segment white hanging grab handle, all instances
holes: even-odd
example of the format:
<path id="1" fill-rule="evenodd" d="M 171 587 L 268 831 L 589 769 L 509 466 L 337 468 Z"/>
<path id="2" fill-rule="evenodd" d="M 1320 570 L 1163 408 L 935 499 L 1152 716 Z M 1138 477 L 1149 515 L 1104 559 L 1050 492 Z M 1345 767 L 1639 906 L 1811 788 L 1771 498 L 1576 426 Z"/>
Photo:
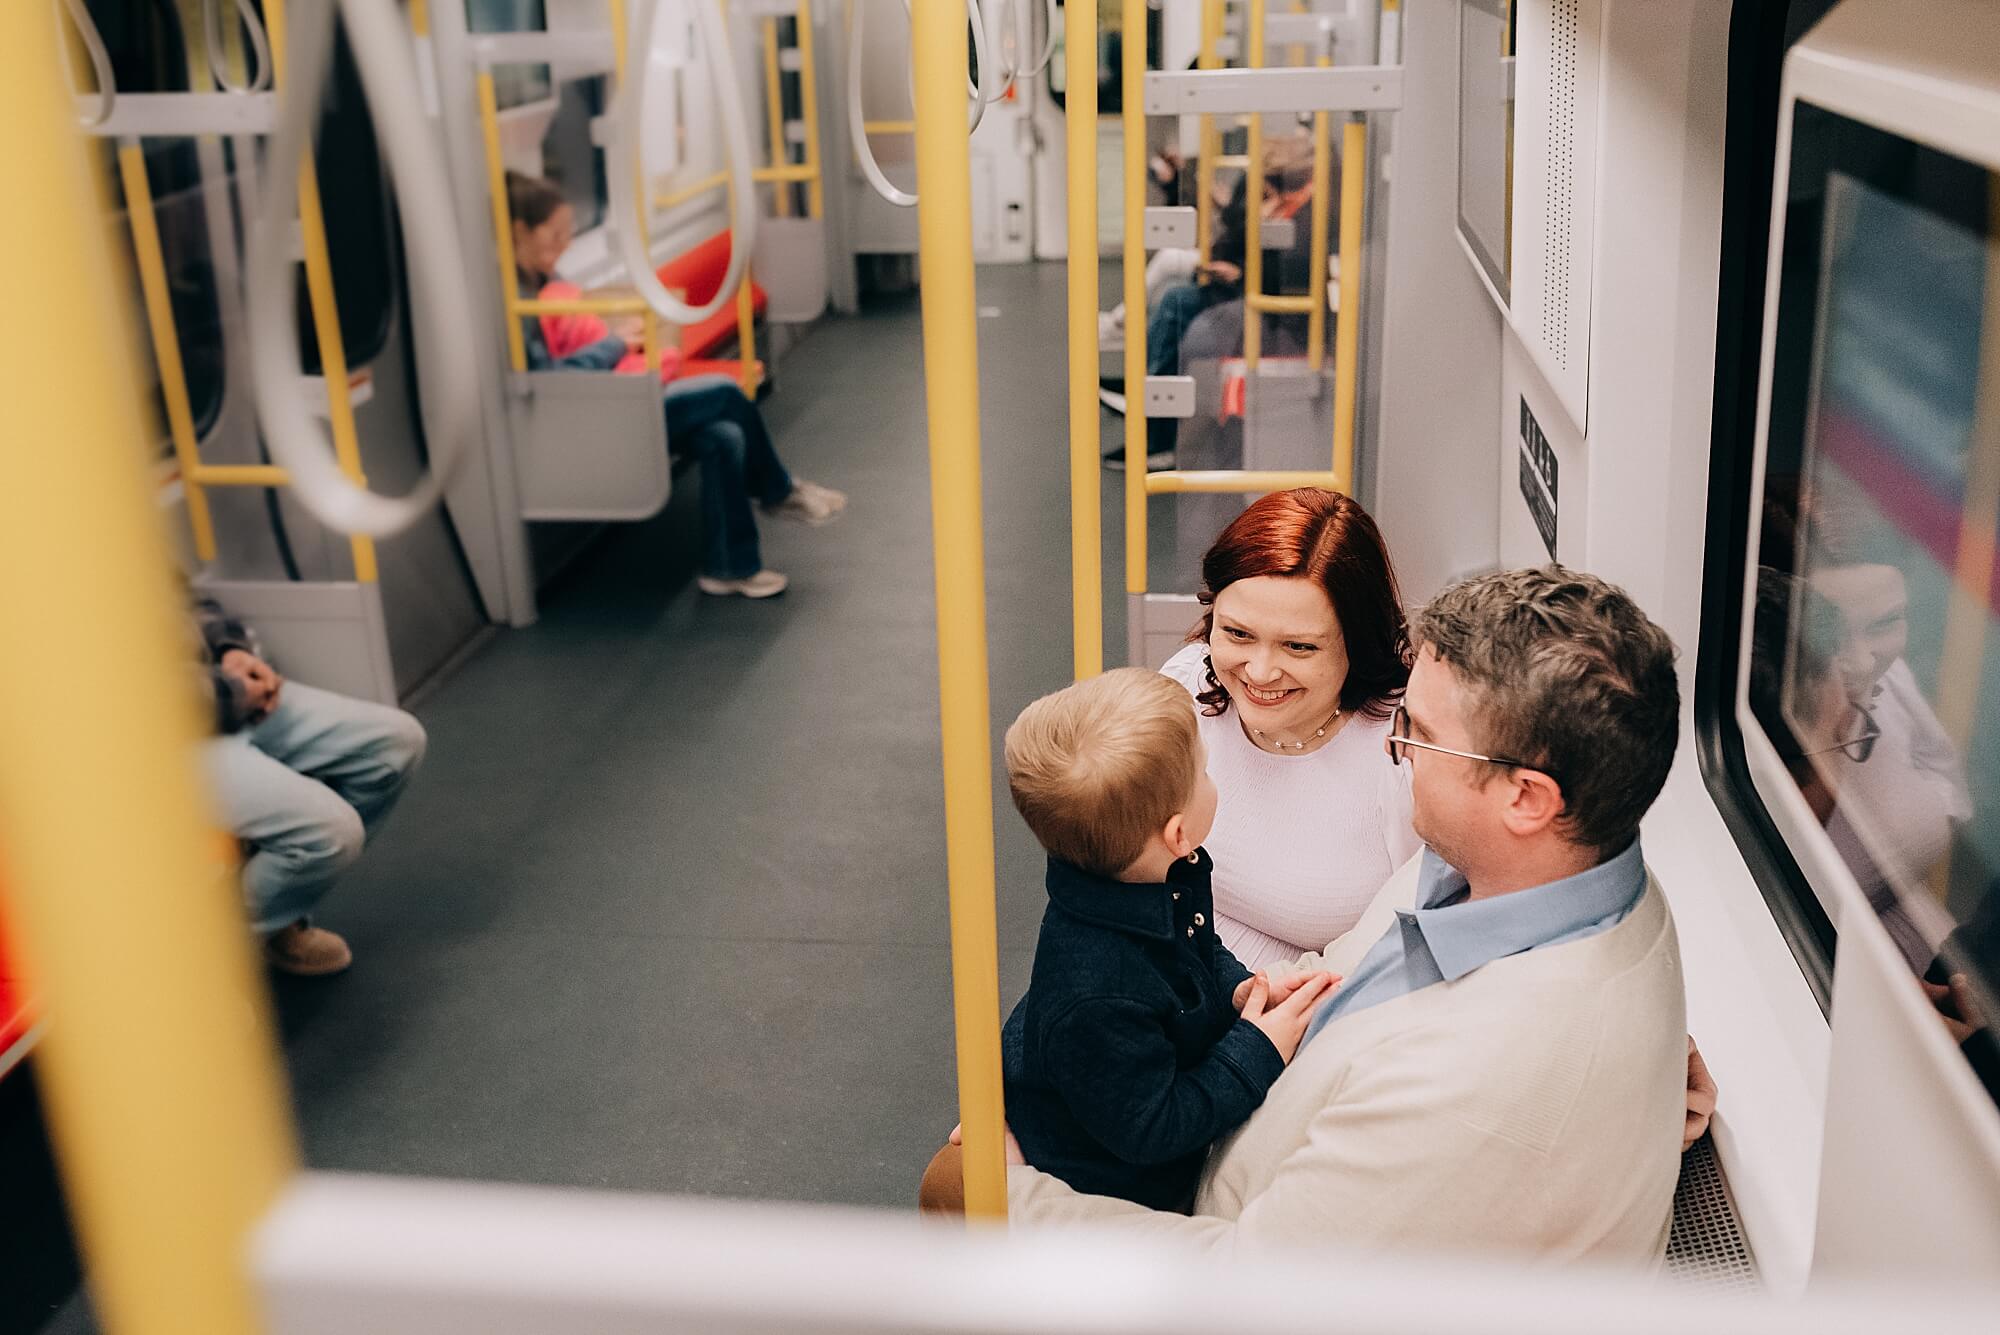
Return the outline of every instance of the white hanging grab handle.
<path id="1" fill-rule="evenodd" d="M 1018 69 L 1007 72 L 1006 83 L 1010 84 L 1019 79 L 1032 79 L 1041 75 L 1051 64 L 1056 47 L 1057 25 L 1061 0 L 1045 0 L 1045 40 L 1040 55 L 1033 66 L 1025 70 Z"/>
<path id="2" fill-rule="evenodd" d="M 717 0 L 693 0 L 697 24 L 711 74 L 730 168 L 731 230 L 730 262 L 712 300 L 696 308 L 681 302 L 660 283 L 635 224 L 645 203 L 635 193 L 645 188 L 638 153 L 641 138 L 644 95 L 660 8 L 657 0 L 649 0 L 637 27 L 626 76 L 614 99 L 607 167 L 613 233 L 633 287 L 655 312 L 670 323 L 688 325 L 707 319 L 735 299 L 754 247 L 757 217 L 749 133 L 728 33 Z"/>
<path id="3" fill-rule="evenodd" d="M 218 87 L 230 93 L 251 93 L 265 91 L 271 87 L 273 67 L 267 32 L 252 0 L 234 0 L 237 17 L 251 44 L 254 73 L 247 84 L 239 84 L 233 81 L 224 56 L 223 0 L 203 0 L 203 35 L 209 69 Z"/>
<path id="4" fill-rule="evenodd" d="M 433 507 L 451 475 L 469 452 L 481 420 L 475 340 L 444 340 L 431 346 L 426 367 L 435 367 L 430 468 L 401 498 L 378 495 L 345 476 L 301 396 L 292 239 L 297 172 L 318 112 L 331 52 L 333 0 L 294 0 L 296 19 L 289 74 L 280 93 L 278 124 L 271 143 L 257 225 L 251 230 L 246 288 L 256 403 L 270 455 L 288 473 L 293 494 L 316 519 L 337 532 L 381 538 L 406 530 Z M 391 0 L 338 0 L 373 121 L 393 179 L 412 293 L 426 310 L 448 313 L 475 309 L 457 243 L 449 175 L 419 98 L 417 73 L 400 12 Z"/>
<path id="5" fill-rule="evenodd" d="M 114 109 L 117 93 L 115 77 L 109 55 L 101 35 L 82 0 L 63 0 L 63 5 L 78 31 L 94 70 L 98 107 L 95 113 L 81 118 L 81 125 L 87 129 L 101 125 L 110 119 Z M 68 68 L 67 52 L 64 52 L 64 65 Z"/>
<path id="6" fill-rule="evenodd" d="M 862 86 L 866 0 L 854 0 L 852 31 L 848 51 L 847 92 L 850 141 L 865 178 L 880 197 L 896 207 L 914 207 L 918 201 L 917 195 L 903 191 L 887 178 L 873 152 L 866 133 Z M 989 57 L 984 19 L 979 0 L 966 0 L 974 60 L 980 70 L 976 84 L 968 73 L 969 133 L 979 128 L 986 106 L 1004 95 L 1006 84 Z M 906 18 L 909 14 L 911 0 L 903 0 Z"/>

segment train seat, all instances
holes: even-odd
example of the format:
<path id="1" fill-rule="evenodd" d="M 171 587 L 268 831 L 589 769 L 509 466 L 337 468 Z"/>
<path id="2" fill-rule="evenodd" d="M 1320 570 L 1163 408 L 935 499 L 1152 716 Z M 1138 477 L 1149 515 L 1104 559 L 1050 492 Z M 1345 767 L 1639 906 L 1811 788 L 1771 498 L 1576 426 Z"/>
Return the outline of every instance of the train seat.
<path id="1" fill-rule="evenodd" d="M 726 273 L 731 255 L 732 236 L 727 228 L 709 237 L 657 268 L 656 275 L 664 287 L 684 291 L 688 303 L 698 305 L 713 299 Z M 736 336 L 738 315 L 733 303 L 706 319 L 680 330 L 679 346 L 691 363 L 701 360 Z M 768 307 L 768 295 L 754 280 L 750 284 L 753 313 L 760 318 Z M 697 373 L 688 368 L 682 375 Z"/>

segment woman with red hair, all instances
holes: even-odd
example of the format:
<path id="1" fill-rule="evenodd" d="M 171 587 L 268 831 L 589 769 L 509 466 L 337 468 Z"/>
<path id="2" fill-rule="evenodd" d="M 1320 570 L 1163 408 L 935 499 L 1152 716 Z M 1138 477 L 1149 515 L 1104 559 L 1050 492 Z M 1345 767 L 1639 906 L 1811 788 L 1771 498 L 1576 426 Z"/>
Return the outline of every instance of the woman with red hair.
<path id="1" fill-rule="evenodd" d="M 1204 616 L 1185 647 L 1161 669 L 1194 694 L 1220 805 L 1207 847 L 1215 857 L 1214 896 L 1220 939 L 1252 970 L 1320 948 L 1351 927 L 1392 872 L 1420 848 L 1412 825 L 1407 768 L 1388 763 L 1382 742 L 1410 671 L 1406 623 L 1387 549 L 1373 520 L 1355 501 L 1330 489 L 1300 488 L 1260 498 L 1226 528 L 1202 560 Z"/>

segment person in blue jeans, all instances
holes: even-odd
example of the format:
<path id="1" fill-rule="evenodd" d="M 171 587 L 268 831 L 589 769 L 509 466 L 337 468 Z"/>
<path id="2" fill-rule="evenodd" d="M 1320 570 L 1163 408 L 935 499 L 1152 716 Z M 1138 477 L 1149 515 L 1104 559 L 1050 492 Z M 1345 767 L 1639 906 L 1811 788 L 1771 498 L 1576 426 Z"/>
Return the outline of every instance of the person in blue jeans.
<path id="1" fill-rule="evenodd" d="M 344 938 L 311 922 L 311 913 L 392 810 L 426 751 L 426 734 L 417 719 L 399 709 L 287 681 L 267 662 L 252 629 L 206 599 L 194 605 L 193 620 L 216 735 L 203 744 L 201 759 L 219 820 L 246 852 L 240 881 L 252 929 L 262 938 L 266 960 L 279 971 L 306 976 L 333 974 L 347 968 L 353 957 Z"/>
<path id="2" fill-rule="evenodd" d="M 692 458 L 700 471 L 704 538 L 698 588 L 707 595 L 765 598 L 784 592 L 788 577 L 763 565 L 753 501 L 769 515 L 813 526 L 838 518 L 848 502 L 844 493 L 793 477 L 780 460 L 758 407 L 726 374 L 673 379 L 662 392 L 669 451 L 677 458 Z M 525 295 L 534 296 L 553 278 L 558 260 L 574 238 L 574 211 L 553 183 L 509 172 L 507 188 L 519 282 Z M 537 317 L 522 320 L 526 356 L 531 370 L 645 370 L 631 359 L 641 348 L 641 326 L 636 316 L 608 327 L 604 336 L 561 357 L 553 356 Z"/>

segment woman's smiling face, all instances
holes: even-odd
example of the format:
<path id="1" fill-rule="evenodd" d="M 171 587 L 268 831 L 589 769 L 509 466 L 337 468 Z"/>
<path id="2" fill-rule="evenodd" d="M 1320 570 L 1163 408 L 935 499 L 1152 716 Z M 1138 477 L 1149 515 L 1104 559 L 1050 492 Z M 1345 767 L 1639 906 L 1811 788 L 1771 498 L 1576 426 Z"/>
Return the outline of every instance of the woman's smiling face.
<path id="1" fill-rule="evenodd" d="M 1247 725 L 1277 739 L 1305 740 L 1334 713 L 1350 666 L 1337 614 L 1323 589 L 1312 579 L 1263 575 L 1232 582 L 1215 596 L 1208 647 L 1216 676 Z"/>

